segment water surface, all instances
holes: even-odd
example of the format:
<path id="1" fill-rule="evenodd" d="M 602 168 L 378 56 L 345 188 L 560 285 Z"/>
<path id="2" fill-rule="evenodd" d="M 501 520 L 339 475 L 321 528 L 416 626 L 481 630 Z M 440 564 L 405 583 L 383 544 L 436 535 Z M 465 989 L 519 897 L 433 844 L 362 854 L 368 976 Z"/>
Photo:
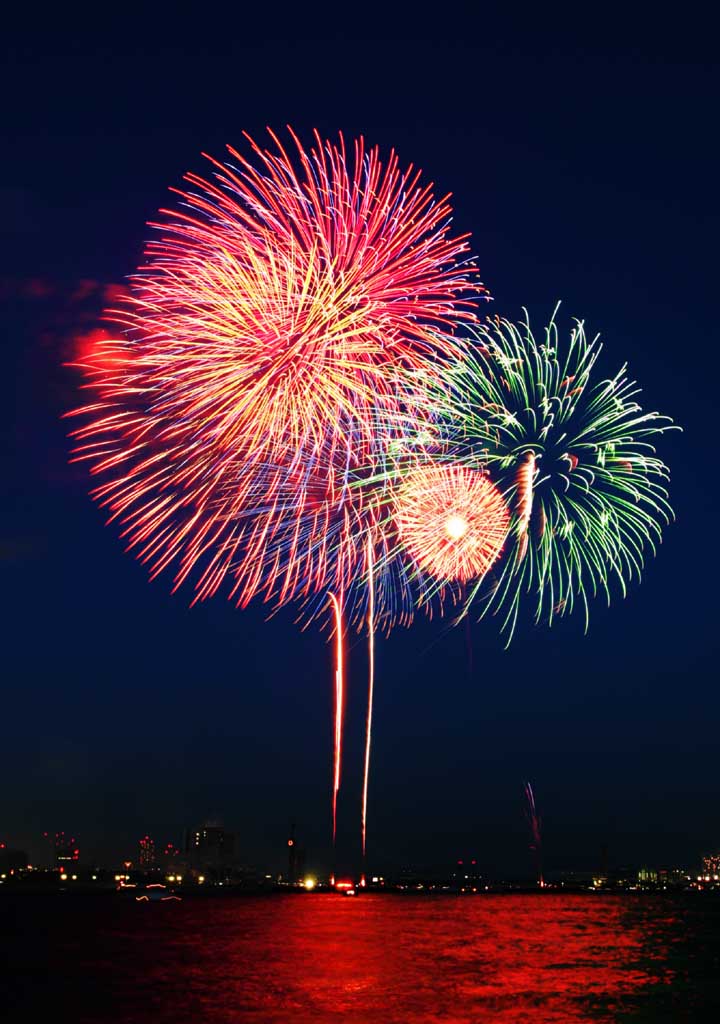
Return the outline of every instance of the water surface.
<path id="1" fill-rule="evenodd" d="M 617 1021 L 688 1022 L 720 1020 L 719 954 L 720 905 L 711 899 L 652 896 L 537 895 L 412 897 L 368 894 L 355 899 L 326 894 L 186 900 L 176 904 L 136 904 L 111 897 L 56 896 L 3 898 L 1 954 L 5 962 L 2 1022 L 24 1022 L 49 1013 L 54 1024 L 70 1020 L 80 1024 L 233 1024 L 237 1022 L 379 1022 L 383 1024 L 475 1024 L 573 1024 Z"/>

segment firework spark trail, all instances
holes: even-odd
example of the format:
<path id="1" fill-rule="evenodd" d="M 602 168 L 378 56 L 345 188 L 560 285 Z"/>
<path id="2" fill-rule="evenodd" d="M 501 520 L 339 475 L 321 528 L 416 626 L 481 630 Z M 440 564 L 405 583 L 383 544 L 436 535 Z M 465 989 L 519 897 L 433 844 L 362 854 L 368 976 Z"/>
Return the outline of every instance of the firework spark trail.
<path id="1" fill-rule="evenodd" d="M 332 603 L 335 622 L 335 649 L 336 659 L 334 713 L 333 791 L 332 796 L 332 830 L 333 846 L 335 845 L 337 830 L 337 803 L 341 777 L 342 743 L 343 720 L 344 714 L 344 663 L 342 603 L 332 592 L 329 596 Z"/>
<path id="2" fill-rule="evenodd" d="M 525 813 L 531 833 L 532 841 L 529 848 L 535 852 L 537 866 L 538 884 L 540 888 L 544 888 L 544 880 L 542 868 L 542 835 L 541 820 L 537 810 L 533 791 L 530 781 L 524 783 L 524 789 L 526 800 L 526 808 Z"/>
<path id="3" fill-rule="evenodd" d="M 374 641 L 374 558 L 372 537 L 367 537 L 368 591 L 368 617 L 367 621 L 368 635 L 368 706 L 367 711 L 364 773 L 361 820 L 363 869 L 364 878 L 364 864 L 366 856 L 367 822 L 368 791 L 370 762 L 375 668 Z"/>

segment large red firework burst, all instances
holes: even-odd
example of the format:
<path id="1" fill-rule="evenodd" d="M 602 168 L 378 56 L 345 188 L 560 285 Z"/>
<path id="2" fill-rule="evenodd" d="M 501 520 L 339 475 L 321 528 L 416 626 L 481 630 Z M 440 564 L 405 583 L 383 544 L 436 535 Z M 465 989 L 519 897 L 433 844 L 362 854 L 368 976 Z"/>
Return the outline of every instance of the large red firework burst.
<path id="1" fill-rule="evenodd" d="M 87 359 L 83 366 L 96 399 L 78 411 L 89 419 L 77 432 L 76 459 L 86 459 L 105 480 L 92 494 L 123 526 L 128 545 L 156 574 L 172 564 L 176 587 L 193 574 L 197 600 L 212 595 L 229 575 L 240 604 L 259 592 L 289 600 L 300 590 L 326 586 L 329 562 L 338 555 L 338 535 L 354 544 L 357 511 L 347 493 L 348 475 L 359 465 L 371 469 L 382 457 L 388 437 L 404 431 L 413 407 L 406 382 L 419 372 L 431 372 L 435 356 L 452 353 L 451 324 L 472 317 L 472 298 L 483 293 L 466 258 L 466 237 L 448 237 L 450 209 L 446 197 L 437 202 L 412 168 L 402 174 L 394 152 L 383 167 L 377 151 L 356 140 L 349 159 L 344 141 L 325 142 L 317 135 L 308 154 L 291 132 L 297 151 L 293 160 L 273 133 L 274 150 L 263 149 L 247 136 L 254 162 L 230 148 L 231 164 L 214 161 L 210 181 L 190 173 L 180 209 L 165 211 L 123 307 L 109 312 L 123 334 L 109 343 L 112 358 Z M 330 553 L 324 539 L 328 517 L 338 514 L 342 525 Z M 341 552 L 340 561 L 351 573 L 355 558 Z"/>
<path id="2" fill-rule="evenodd" d="M 510 513 L 502 495 L 488 477 L 480 471 L 461 466 L 440 464 L 424 466 L 413 472 L 399 490 L 396 505 L 396 520 L 400 539 L 421 569 L 441 583 L 463 583 L 484 575 L 500 555 L 510 525 Z"/>

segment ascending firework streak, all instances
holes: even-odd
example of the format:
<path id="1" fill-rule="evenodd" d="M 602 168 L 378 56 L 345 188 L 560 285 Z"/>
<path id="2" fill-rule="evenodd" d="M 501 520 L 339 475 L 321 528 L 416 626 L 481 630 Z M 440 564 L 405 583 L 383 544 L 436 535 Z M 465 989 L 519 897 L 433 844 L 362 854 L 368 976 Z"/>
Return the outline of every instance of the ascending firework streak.
<path id="1" fill-rule="evenodd" d="M 366 852 L 368 792 L 370 762 L 374 689 L 374 632 L 375 628 L 374 615 L 374 556 L 372 538 L 367 537 L 367 554 L 368 576 L 367 582 L 368 594 L 368 617 L 367 621 L 368 639 L 368 698 L 364 771 L 361 824 L 362 834 L 363 884 L 365 877 L 364 873 Z"/>
<path id="2" fill-rule="evenodd" d="M 330 600 L 333 606 L 336 656 L 335 665 L 334 726 L 333 773 L 332 806 L 332 827 L 333 845 L 335 844 L 337 829 L 337 802 L 341 776 L 342 744 L 342 737 L 344 710 L 344 668 L 343 635 L 342 600 L 337 598 L 334 594 L 329 594 Z"/>
<path id="3" fill-rule="evenodd" d="M 535 852 L 536 859 L 538 884 L 540 888 L 544 888 L 544 880 L 542 866 L 542 837 L 541 820 L 536 807 L 534 795 L 532 787 L 529 781 L 524 783 L 524 789 L 526 800 L 526 806 L 525 813 L 528 824 L 530 828 L 532 840 L 529 848 Z"/>

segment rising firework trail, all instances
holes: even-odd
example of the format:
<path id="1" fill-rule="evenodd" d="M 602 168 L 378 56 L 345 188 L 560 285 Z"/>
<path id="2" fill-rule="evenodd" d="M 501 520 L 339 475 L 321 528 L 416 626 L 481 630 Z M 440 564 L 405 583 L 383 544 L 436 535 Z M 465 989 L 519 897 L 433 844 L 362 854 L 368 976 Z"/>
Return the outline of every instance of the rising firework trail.
<path id="1" fill-rule="evenodd" d="M 361 822 L 362 837 L 363 885 L 365 877 L 365 869 L 367 830 L 367 815 L 372 725 L 374 691 L 375 657 L 374 649 L 375 645 L 374 596 L 374 559 L 372 538 L 368 537 L 367 542 L 368 586 L 368 616 L 367 620 L 368 642 L 368 700 L 366 726 L 366 734 Z"/>
<path id="2" fill-rule="evenodd" d="M 530 781 L 524 783 L 524 790 L 526 802 L 525 814 L 531 833 L 531 841 L 530 848 L 535 854 L 538 884 L 541 889 L 545 886 L 542 865 L 542 825 L 540 817 L 537 811 L 533 790 Z"/>
<path id="3" fill-rule="evenodd" d="M 342 740 L 344 709 L 344 644 L 343 631 L 342 600 L 330 593 L 329 597 L 333 607 L 335 639 L 335 682 L 334 705 L 334 740 L 333 763 L 332 808 L 332 827 L 333 847 L 335 846 L 337 830 L 337 802 L 341 778 Z"/>

